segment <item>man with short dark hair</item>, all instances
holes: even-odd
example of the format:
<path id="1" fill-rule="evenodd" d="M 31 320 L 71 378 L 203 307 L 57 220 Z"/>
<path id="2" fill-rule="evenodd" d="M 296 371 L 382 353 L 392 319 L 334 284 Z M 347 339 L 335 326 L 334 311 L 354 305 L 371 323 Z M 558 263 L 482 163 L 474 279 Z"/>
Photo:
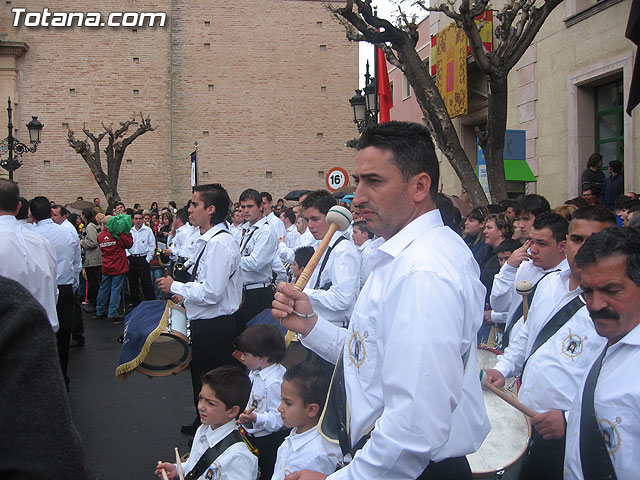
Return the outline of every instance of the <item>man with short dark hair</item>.
<path id="1" fill-rule="evenodd" d="M 608 209 L 613 211 L 616 198 L 624 193 L 624 176 L 622 172 L 623 166 L 622 162 L 618 160 L 611 160 L 608 167 L 610 176 L 604 180 L 604 184 L 601 196 L 603 204 Z"/>
<path id="2" fill-rule="evenodd" d="M 143 215 L 141 211 L 136 211 L 133 216 L 133 224 L 130 232 L 133 239 L 133 245 L 127 251 L 127 255 L 129 263 L 129 269 L 128 273 L 131 301 L 133 308 L 141 302 L 140 297 L 140 287 L 142 287 L 143 299 L 146 301 L 155 299 L 155 295 L 151 279 L 150 262 L 154 256 L 156 245 L 155 237 L 152 230 L 143 223 Z"/>
<path id="3" fill-rule="evenodd" d="M 564 463 L 566 480 L 573 480 L 615 478 L 622 480 L 636 479 L 640 470 L 640 458 L 637 447 L 640 443 L 640 430 L 637 423 L 640 413 L 640 384 L 637 380 L 637 369 L 640 362 L 640 256 L 640 232 L 631 228 L 614 227 L 592 235 L 584 244 L 574 259 L 581 272 L 581 283 L 587 308 L 597 333 L 607 340 L 597 356 L 587 367 L 573 404 L 568 413 L 566 454 Z"/>
<path id="4" fill-rule="evenodd" d="M 62 226 L 70 232 L 76 235 L 79 235 L 74 225 L 71 224 L 68 219 L 69 212 L 66 207 L 56 204 L 51 207 L 51 219 L 57 224 Z"/>
<path id="5" fill-rule="evenodd" d="M 193 357 L 190 367 L 194 403 L 196 407 L 196 420 L 190 425 L 183 425 L 182 432 L 193 434 L 200 423 L 197 410 L 199 394 L 202 386 L 201 376 L 214 368 L 235 362 L 232 356 L 234 339 L 236 338 L 236 322 L 235 315 L 242 301 L 242 286 L 239 247 L 228 230 L 225 221 L 229 210 L 230 200 L 226 190 L 219 184 L 208 184 L 195 187 L 189 212 L 189 217 L 192 224 L 198 228 L 201 235 L 197 242 L 197 254 L 192 272 L 193 280 L 188 282 L 174 281 L 173 277 L 163 277 L 155 280 L 162 292 L 174 294 L 174 301 L 184 304 L 190 325 L 192 352 Z"/>
<path id="6" fill-rule="evenodd" d="M 293 265 L 295 249 L 300 246 L 300 234 L 297 229 L 295 224 L 296 222 L 296 217 L 294 212 L 290 207 L 282 211 L 280 218 L 286 228 L 284 236 L 279 238 L 279 254 L 282 261 Z"/>
<path id="7" fill-rule="evenodd" d="M 56 308 L 59 322 L 59 329 L 56 335 L 61 366 L 65 381 L 68 386 L 69 380 L 67 374 L 68 358 L 73 322 L 74 291 L 79 287 L 79 277 L 82 267 L 80 245 L 78 235 L 53 222 L 51 204 L 47 197 L 39 196 L 30 201 L 30 213 L 36 224 L 35 231 L 43 236 L 50 242 L 56 253 L 57 261 L 57 283 L 59 294 Z"/>
<path id="8" fill-rule="evenodd" d="M 360 274 L 359 276 L 360 288 L 362 288 L 371 271 L 371 257 L 375 252 L 377 248 L 373 243 L 374 234 L 367 229 L 366 222 L 360 221 L 353 224 L 352 240 L 355 246 L 357 247 L 360 254 L 361 262 Z"/>
<path id="9" fill-rule="evenodd" d="M 519 231 L 519 235 L 514 235 L 514 238 L 524 241 L 528 239 L 530 231 L 536 216 L 550 211 L 551 209 L 549 203 L 543 196 L 535 194 L 524 195 L 516 207 L 517 228 Z"/>
<path id="10" fill-rule="evenodd" d="M 278 239 L 279 238 L 285 236 L 286 227 L 278 216 L 274 213 L 273 208 L 273 204 L 272 195 L 265 191 L 260 193 L 261 199 L 261 205 L 262 213 L 270 227 Z"/>
<path id="11" fill-rule="evenodd" d="M 325 409 L 321 423 L 338 432 L 343 453 L 357 453 L 346 467 L 328 477 L 338 479 L 388 478 L 401 479 L 431 478 L 464 480 L 473 478 L 465 455 L 477 450 L 490 428 L 484 407 L 476 363 L 476 333 L 482 322 L 485 290 L 480 281 L 479 267 L 462 239 L 443 223 L 435 202 L 439 179 L 438 162 L 428 128 L 417 124 L 404 122 L 388 122 L 367 128 L 359 139 L 355 171 L 357 187 L 353 201 L 372 232 L 386 240 L 378 249 L 373 270 L 358 299 L 347 330 L 337 327 L 315 313 L 306 294 L 295 290 L 291 284 L 281 284 L 275 300 L 273 314 L 289 329 L 301 333 L 303 343 L 326 359 L 338 363 L 329 395 L 335 394 L 349 409 Z M 292 479 L 325 478 L 320 474 L 304 471 L 290 475 Z M 344 388 L 339 388 L 338 378 L 344 380 Z"/>
<path id="12" fill-rule="evenodd" d="M 601 154 L 597 153 L 593 153 L 589 158 L 587 162 L 587 167 L 582 174 L 581 179 L 582 196 L 586 199 L 585 192 L 589 191 L 598 198 L 604 186 L 605 176 L 601 169 L 603 164 L 603 158 Z"/>
<path id="13" fill-rule="evenodd" d="M 565 425 L 564 413 L 570 408 L 585 370 L 601 350 L 604 340 L 597 335 L 580 295 L 581 272 L 575 261 L 576 254 L 585 241 L 593 234 L 615 224 L 614 216 L 602 207 L 584 207 L 587 211 L 576 211 L 570 225 L 566 243 L 566 252 L 569 268 L 551 273 L 540 281 L 526 321 L 512 338 L 503 355 L 499 356 L 495 369 L 486 370 L 488 381 L 501 388 L 507 378 L 519 374 L 523 382 L 517 396 L 524 405 L 539 413 L 531 419 L 534 428 L 529 446 L 523 462 L 520 480 L 562 480 L 563 472 Z"/>

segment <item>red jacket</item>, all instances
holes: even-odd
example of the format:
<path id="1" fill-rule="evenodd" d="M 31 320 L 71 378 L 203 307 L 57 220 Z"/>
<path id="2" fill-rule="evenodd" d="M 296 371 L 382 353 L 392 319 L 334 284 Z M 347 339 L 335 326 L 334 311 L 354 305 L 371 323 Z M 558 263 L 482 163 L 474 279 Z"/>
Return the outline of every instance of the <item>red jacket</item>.
<path id="1" fill-rule="evenodd" d="M 130 233 L 123 233 L 115 239 L 106 229 L 98 234 L 98 241 L 102 257 L 102 274 L 112 276 L 120 275 L 128 272 L 129 266 L 125 250 L 132 247 L 133 243 L 133 239 Z"/>

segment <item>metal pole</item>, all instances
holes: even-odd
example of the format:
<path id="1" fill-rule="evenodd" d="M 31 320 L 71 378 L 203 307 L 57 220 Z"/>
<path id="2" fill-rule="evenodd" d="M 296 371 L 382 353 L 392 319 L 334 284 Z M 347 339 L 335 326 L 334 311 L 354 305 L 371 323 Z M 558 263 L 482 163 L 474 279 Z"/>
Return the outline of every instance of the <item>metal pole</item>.
<path id="1" fill-rule="evenodd" d="M 11 101 L 9 96 L 8 101 L 8 109 L 7 107 L 8 115 L 8 136 L 7 140 L 8 144 L 8 155 L 9 155 L 8 159 L 10 166 L 13 161 L 13 140 L 12 131 L 13 127 L 12 122 L 12 114 Z M 13 172 L 11 169 L 9 172 L 9 180 L 13 181 Z"/>

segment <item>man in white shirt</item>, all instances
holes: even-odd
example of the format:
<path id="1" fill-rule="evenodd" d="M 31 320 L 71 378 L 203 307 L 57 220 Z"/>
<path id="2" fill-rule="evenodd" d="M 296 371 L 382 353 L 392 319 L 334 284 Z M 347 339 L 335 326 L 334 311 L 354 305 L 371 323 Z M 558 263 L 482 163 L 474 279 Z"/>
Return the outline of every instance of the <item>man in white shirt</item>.
<path id="1" fill-rule="evenodd" d="M 494 278 L 492 291 L 490 297 L 491 307 L 494 312 L 506 312 L 505 332 L 502 338 L 502 351 L 508 346 L 510 338 L 513 338 L 522 324 L 519 320 L 523 317 L 523 297 L 515 291 L 517 283 L 523 280 L 529 281 L 533 285 L 533 290 L 528 296 L 528 302 L 530 306 L 534 298 L 538 282 L 548 274 L 554 271 L 568 268 L 565 250 L 566 246 L 567 224 L 566 220 L 558 214 L 547 212 L 537 214 L 529 232 L 529 238 L 520 249 L 515 250 Z"/>
<path id="2" fill-rule="evenodd" d="M 231 233 L 235 240 L 240 244 L 242 237 L 242 232 L 243 228 L 242 226 L 244 222 L 240 208 L 235 208 L 231 216 L 232 221 L 229 227 Z"/>
<path id="3" fill-rule="evenodd" d="M 45 237 L 51 244 L 56 253 L 57 261 L 57 284 L 59 295 L 56 308 L 59 322 L 59 329 L 56 334 L 61 367 L 67 386 L 70 380 L 67 375 L 68 357 L 71 335 L 73 327 L 73 317 L 74 293 L 79 285 L 79 277 L 82 267 L 80 245 L 78 235 L 53 222 L 51 218 L 51 203 L 46 197 L 38 196 L 30 201 L 30 213 L 36 224 L 35 231 Z"/>
<path id="4" fill-rule="evenodd" d="M 640 469 L 638 446 L 640 442 L 640 429 L 637 422 L 640 417 L 640 383 L 637 379 L 637 369 L 640 362 L 640 264 L 640 233 L 632 228 L 613 227 L 591 236 L 577 254 L 575 260 L 582 273 L 581 284 L 589 313 L 598 334 L 606 338 L 606 345 L 592 364 L 587 367 L 584 378 L 568 415 L 564 479 L 571 480 L 614 478 L 621 480 L 637 479 Z"/>
<path id="5" fill-rule="evenodd" d="M 45 310 L 53 331 L 57 333 L 59 326 L 56 305 L 58 296 L 57 283 L 57 258 L 54 250 L 45 237 L 36 233 L 33 229 L 22 226 L 14 216 L 22 207 L 19 197 L 19 189 L 17 183 L 4 179 L 0 179 L 0 251 L 10 253 L 4 255 L 0 264 L 0 275 L 7 277 L 18 282 L 31 293 Z"/>
<path id="6" fill-rule="evenodd" d="M 439 175 L 438 162 L 428 129 L 415 123 L 389 122 L 367 128 L 359 140 L 355 172 L 357 187 L 354 202 L 372 232 L 386 239 L 372 260 L 374 268 L 357 301 L 347 330 L 339 328 L 315 314 L 305 293 L 295 291 L 291 284 L 281 284 L 275 300 L 273 313 L 288 329 L 302 333 L 304 344 L 332 362 L 340 361 L 333 378 L 343 372 L 348 415 L 344 428 L 333 424 L 350 443 L 343 451 L 353 449 L 370 430 L 370 437 L 347 466 L 330 475 L 329 479 L 388 479 L 442 478 L 464 480 L 473 478 L 465 456 L 478 449 L 489 430 L 476 363 L 476 333 L 483 319 L 485 289 L 480 282 L 479 267 L 462 239 L 443 223 L 435 204 Z M 325 477 L 304 471 L 289 476 L 291 480 Z"/>
<path id="7" fill-rule="evenodd" d="M 589 206 L 576 211 L 570 225 L 566 245 L 566 251 L 569 268 L 550 274 L 540 282 L 526 322 L 520 328 L 503 355 L 499 356 L 495 369 L 487 370 L 488 380 L 497 386 L 503 386 L 506 378 L 520 374 L 523 381 L 517 396 L 522 403 L 538 413 L 532 420 L 534 428 L 520 476 L 520 480 L 550 479 L 563 479 L 563 467 L 565 424 L 564 413 L 569 410 L 585 371 L 602 349 L 604 341 L 596 332 L 588 312 L 580 298 L 580 270 L 574 263 L 576 254 L 586 239 L 595 233 L 615 224 L 615 216 L 605 208 Z"/>
<path id="8" fill-rule="evenodd" d="M 68 211 L 63 205 L 56 204 L 51 207 L 51 218 L 56 224 L 60 225 L 69 231 L 78 236 L 78 232 L 75 227 L 68 219 Z"/>
<path id="9" fill-rule="evenodd" d="M 192 360 L 190 366 L 194 403 L 196 407 L 196 420 L 190 425 L 183 425 L 182 432 L 194 434 L 199 424 L 199 416 L 197 412 L 198 396 L 202 388 L 201 375 L 221 365 L 236 363 L 232 356 L 234 341 L 236 337 L 236 322 L 235 315 L 242 300 L 242 284 L 240 266 L 239 247 L 227 229 L 225 220 L 227 216 L 230 203 L 229 195 L 220 184 L 198 185 L 194 191 L 191 204 L 189 208 L 190 222 L 199 229 L 201 235 L 197 243 L 197 253 L 193 270 L 193 280 L 185 283 L 176 281 L 171 277 L 163 277 L 156 280 L 161 292 L 174 294 L 174 301 L 184 304 L 190 325 L 192 353 Z"/>
<path id="10" fill-rule="evenodd" d="M 143 213 L 137 210 L 133 215 L 133 224 L 130 232 L 133 239 L 133 244 L 131 248 L 127 250 L 127 255 L 129 263 L 129 272 L 128 272 L 131 302 L 133 307 L 137 306 L 140 302 L 140 286 L 142 287 L 143 297 L 144 300 L 155 300 L 155 295 L 151 279 L 151 273 L 149 263 L 152 259 L 154 255 L 156 246 L 156 240 L 153 231 L 143 223 Z"/>
<path id="11" fill-rule="evenodd" d="M 336 231 L 331 238 L 328 248 L 320 259 L 317 267 L 309 279 L 304 291 L 308 296 L 314 310 L 323 318 L 341 327 L 346 327 L 360 289 L 360 281 L 359 277 L 361 260 L 357 248 L 344 236 L 342 231 Z M 303 215 L 308 221 L 310 230 L 316 240 L 321 241 L 329 229 L 329 225 L 326 220 L 326 216 L 330 208 L 337 204 L 336 199 L 326 190 L 318 190 L 309 193 L 302 204 Z"/>
<path id="12" fill-rule="evenodd" d="M 357 246 L 361 257 L 361 264 L 359 280 L 360 280 L 360 289 L 363 286 L 371 271 L 371 257 L 375 252 L 376 249 L 373 245 L 373 241 L 374 235 L 366 228 L 366 222 L 355 222 L 353 226 L 352 241 Z"/>
<path id="13" fill-rule="evenodd" d="M 285 235 L 286 228 L 284 224 L 280 219 L 279 216 L 274 213 L 273 208 L 273 204 L 272 197 L 269 193 L 265 191 L 260 193 L 261 199 L 261 207 L 262 213 L 274 234 L 275 234 L 277 239 Z"/>
<path id="14" fill-rule="evenodd" d="M 296 228 L 300 236 L 299 246 L 311 246 L 315 247 L 318 243 L 318 242 L 311 233 L 308 227 L 308 223 L 306 218 L 301 214 L 296 220 Z"/>
<path id="15" fill-rule="evenodd" d="M 270 307 L 273 300 L 274 289 L 272 271 L 272 266 L 275 258 L 278 254 L 278 241 L 260 207 L 262 200 L 261 195 L 255 189 L 247 189 L 240 194 L 240 205 L 245 222 L 244 227 L 245 233 L 242 239 L 240 247 L 242 272 L 243 276 L 244 302 L 238 313 L 238 335 L 244 330 L 246 324 L 257 314 Z"/>
<path id="16" fill-rule="evenodd" d="M 281 260 L 290 264 L 293 264 L 295 249 L 300 246 L 300 234 L 296 227 L 296 219 L 295 214 L 291 208 L 287 208 L 281 213 L 280 217 L 286 229 L 284 236 L 279 238 L 279 252 Z"/>

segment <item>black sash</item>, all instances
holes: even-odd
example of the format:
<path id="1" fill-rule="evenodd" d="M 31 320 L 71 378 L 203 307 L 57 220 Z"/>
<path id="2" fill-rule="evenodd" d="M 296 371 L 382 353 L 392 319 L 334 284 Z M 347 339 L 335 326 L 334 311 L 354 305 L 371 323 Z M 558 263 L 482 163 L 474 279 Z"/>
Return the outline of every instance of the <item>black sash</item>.
<path id="1" fill-rule="evenodd" d="M 250 240 L 255 232 L 257 231 L 258 227 L 255 228 L 254 229 L 252 225 L 250 228 L 251 230 L 248 236 L 246 236 L 246 243 L 244 240 L 241 242 L 241 246 L 240 251 L 242 256 L 248 256 L 243 253 L 243 250 L 247 247 Z"/>
<path id="2" fill-rule="evenodd" d="M 610 456 L 599 428 L 595 411 L 594 397 L 597 381 L 605 354 L 608 347 L 606 345 L 602 352 L 596 360 L 588 374 L 583 391 L 580 424 L 580 450 L 582 471 L 585 480 L 616 480 L 617 478 Z"/>
<path id="3" fill-rule="evenodd" d="M 215 445 L 207 449 L 203 454 L 190 472 L 185 475 L 185 480 L 191 480 L 199 478 L 212 463 L 228 448 L 234 444 L 243 442 L 242 436 L 238 430 L 234 430 Z"/>
<path id="4" fill-rule="evenodd" d="M 527 364 L 532 355 L 558 331 L 579 309 L 586 305 L 580 297 L 581 296 L 576 296 L 559 310 L 553 316 L 546 324 L 537 336 L 533 346 L 531 352 L 524 362 L 520 376 L 520 378 L 523 378 L 524 371 Z"/>
<path id="5" fill-rule="evenodd" d="M 518 307 L 510 319 L 502 338 L 501 348 L 502 352 L 508 346 L 509 342 L 510 333 L 514 326 L 523 314 L 524 309 L 523 304 L 523 298 Z M 545 273 L 532 288 L 531 292 L 526 295 L 529 307 L 532 304 L 537 287 L 540 283 L 548 274 L 560 271 L 559 269 Z"/>
<path id="6" fill-rule="evenodd" d="M 320 288 L 320 281 L 321 275 L 328 261 L 330 253 L 335 246 L 343 240 L 347 240 L 344 236 L 340 236 L 334 244 L 333 246 L 329 247 L 326 251 L 326 253 L 319 269 L 314 288 L 316 290 Z M 328 282 L 328 284 L 323 285 L 321 289 L 324 290 L 328 290 L 331 286 L 331 282 Z"/>
<path id="7" fill-rule="evenodd" d="M 188 281 L 192 282 L 195 281 L 195 278 L 197 274 L 197 270 L 199 265 L 200 260 L 208 244 L 206 241 L 205 245 L 198 256 L 189 279 Z M 212 237 L 212 238 L 216 236 L 221 233 L 230 233 L 227 229 L 222 229 L 215 233 Z"/>

